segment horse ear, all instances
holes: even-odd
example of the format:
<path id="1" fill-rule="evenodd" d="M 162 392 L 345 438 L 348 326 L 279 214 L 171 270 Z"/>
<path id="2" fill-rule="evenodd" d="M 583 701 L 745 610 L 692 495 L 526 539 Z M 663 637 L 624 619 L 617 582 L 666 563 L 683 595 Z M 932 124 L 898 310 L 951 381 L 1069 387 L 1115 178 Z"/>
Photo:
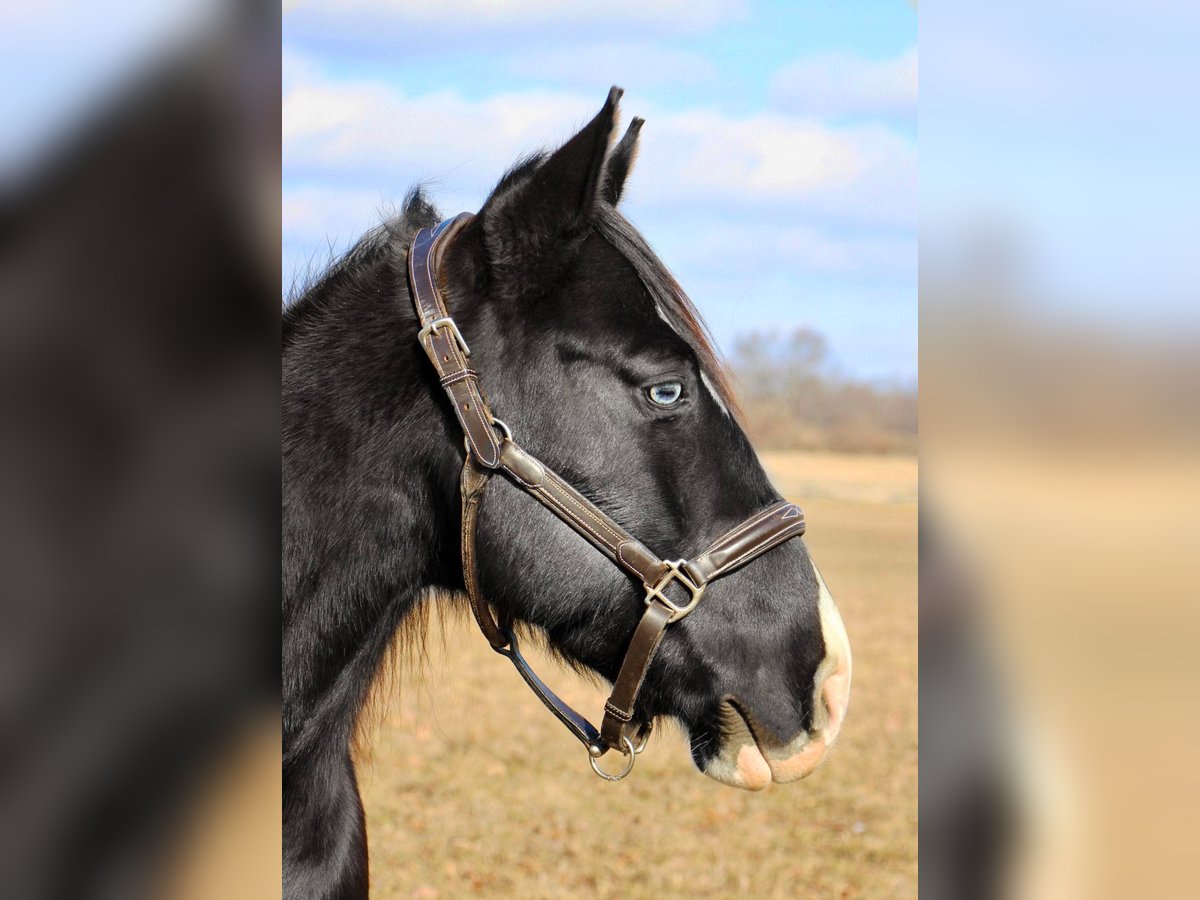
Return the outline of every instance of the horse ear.
<path id="1" fill-rule="evenodd" d="M 588 221 L 598 197 L 622 89 L 613 87 L 599 113 L 573 137 L 547 157 L 533 159 L 508 174 L 495 189 L 480 211 L 480 217 L 494 264 L 510 262 L 514 253 L 536 252 L 548 242 L 572 231 Z"/>
<path id="2" fill-rule="evenodd" d="M 612 206 L 616 206 L 622 195 L 624 186 L 637 154 L 639 133 L 644 122 L 640 117 L 634 117 L 624 135 L 614 149 L 607 162 L 602 190 L 602 198 Z"/>

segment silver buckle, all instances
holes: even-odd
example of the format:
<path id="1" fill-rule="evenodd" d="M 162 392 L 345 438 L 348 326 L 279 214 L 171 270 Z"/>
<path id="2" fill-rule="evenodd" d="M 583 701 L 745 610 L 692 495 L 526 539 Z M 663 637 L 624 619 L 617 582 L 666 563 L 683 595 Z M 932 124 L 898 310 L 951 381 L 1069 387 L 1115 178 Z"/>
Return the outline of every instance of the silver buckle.
<path id="1" fill-rule="evenodd" d="M 448 327 L 451 331 L 464 356 L 470 357 L 471 351 L 452 317 L 443 317 L 437 319 L 420 329 L 418 336 L 418 340 L 422 347 L 426 346 L 426 339 L 443 327 Z"/>
<path id="2" fill-rule="evenodd" d="M 668 569 L 655 585 L 645 584 L 646 591 L 645 602 L 647 606 L 657 600 L 673 611 L 668 623 L 675 622 L 690 613 L 697 605 L 705 589 L 705 584 L 696 585 L 681 569 L 687 560 L 676 560 L 674 561 L 664 561 Z M 691 594 L 690 602 L 682 606 L 676 604 L 662 592 L 673 579 L 686 588 Z"/>

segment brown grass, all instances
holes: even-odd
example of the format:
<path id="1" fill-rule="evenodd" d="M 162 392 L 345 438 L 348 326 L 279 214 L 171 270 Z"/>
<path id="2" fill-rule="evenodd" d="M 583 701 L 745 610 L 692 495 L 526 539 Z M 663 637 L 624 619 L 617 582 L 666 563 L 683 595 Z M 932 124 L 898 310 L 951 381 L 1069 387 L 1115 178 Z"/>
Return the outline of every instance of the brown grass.
<path id="1" fill-rule="evenodd" d="M 913 459 L 791 453 L 770 455 L 764 460 L 784 493 L 804 505 L 810 524 L 807 540 L 843 613 L 855 650 L 855 685 L 848 721 L 838 745 L 818 772 L 803 782 L 754 795 L 726 788 L 695 772 L 679 733 L 657 734 L 630 780 L 607 784 L 592 776 L 582 750 L 538 703 L 504 659 L 494 654 L 466 617 L 450 617 L 443 642 L 433 627 L 428 662 L 419 673 L 407 672 L 373 739 L 373 751 L 361 774 L 370 838 L 374 898 L 493 897 L 916 897 L 917 887 L 916 467 Z M 593 716 L 603 705 L 603 692 L 531 651 L 536 667 L 572 702 Z"/>

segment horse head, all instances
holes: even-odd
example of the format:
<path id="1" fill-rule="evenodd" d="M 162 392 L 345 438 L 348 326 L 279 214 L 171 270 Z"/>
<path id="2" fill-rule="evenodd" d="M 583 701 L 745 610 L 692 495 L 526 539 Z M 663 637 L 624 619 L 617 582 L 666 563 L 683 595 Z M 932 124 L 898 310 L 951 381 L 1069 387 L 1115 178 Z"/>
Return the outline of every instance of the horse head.
<path id="1" fill-rule="evenodd" d="M 636 154 L 641 119 L 612 147 L 620 92 L 615 88 L 600 113 L 556 151 L 527 159 L 504 176 L 473 219 L 459 229 L 440 260 L 441 289 L 472 349 L 471 361 L 494 412 L 529 451 L 662 558 L 689 558 L 713 538 L 779 498 L 746 436 L 722 364 L 691 302 L 641 235 L 617 209 Z M 840 614 L 802 539 L 795 538 L 708 587 L 696 609 L 668 629 L 637 697 L 639 722 L 667 716 L 683 724 L 697 768 L 720 782 L 751 790 L 802 778 L 813 770 L 839 733 L 849 696 L 852 655 Z M 645 605 L 644 590 L 512 482 L 497 478 L 477 521 L 478 569 L 481 589 L 501 617 L 542 631 L 557 654 L 610 680 L 615 678 Z"/>

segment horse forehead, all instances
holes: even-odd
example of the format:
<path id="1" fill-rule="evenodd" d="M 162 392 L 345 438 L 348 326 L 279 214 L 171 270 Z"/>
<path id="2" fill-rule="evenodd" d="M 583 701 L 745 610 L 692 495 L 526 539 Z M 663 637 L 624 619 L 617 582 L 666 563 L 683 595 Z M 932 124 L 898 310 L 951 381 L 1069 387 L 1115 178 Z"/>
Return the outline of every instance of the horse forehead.
<path id="1" fill-rule="evenodd" d="M 586 335 L 589 341 L 611 338 L 630 351 L 658 347 L 665 356 L 673 348 L 674 338 L 680 337 L 677 329 L 670 324 L 644 284 L 632 268 L 615 266 L 606 270 L 590 266 L 577 275 L 562 293 L 552 300 L 551 321 L 559 327 Z"/>
<path id="2" fill-rule="evenodd" d="M 646 315 L 653 314 L 654 303 L 651 293 L 632 262 L 600 235 L 586 241 L 582 249 L 579 262 L 574 271 L 577 287 L 595 301 L 628 312 L 631 307 Z"/>

